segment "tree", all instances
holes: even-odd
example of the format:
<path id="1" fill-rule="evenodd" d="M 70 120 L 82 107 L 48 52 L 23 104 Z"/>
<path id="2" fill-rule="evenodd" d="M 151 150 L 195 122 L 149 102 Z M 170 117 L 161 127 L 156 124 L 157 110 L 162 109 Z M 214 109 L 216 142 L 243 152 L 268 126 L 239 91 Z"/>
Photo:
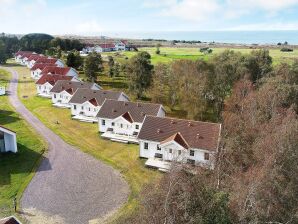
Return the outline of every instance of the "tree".
<path id="1" fill-rule="evenodd" d="M 0 64 L 2 64 L 6 63 L 7 58 L 8 58 L 6 53 L 5 50 L 5 46 L 2 40 L 0 40 Z"/>
<path id="2" fill-rule="evenodd" d="M 83 60 L 78 51 L 71 51 L 67 56 L 67 60 L 66 62 L 67 66 L 72 67 L 76 69 L 78 69 L 82 66 L 83 62 Z"/>
<path id="3" fill-rule="evenodd" d="M 120 64 L 117 62 L 116 61 L 114 68 L 114 76 L 117 77 L 120 75 Z"/>
<path id="4" fill-rule="evenodd" d="M 156 46 L 156 52 L 155 50 L 156 54 L 158 54 L 159 56 L 160 52 L 160 48 L 161 44 L 158 43 Z"/>
<path id="5" fill-rule="evenodd" d="M 84 65 L 84 71 L 89 80 L 90 80 L 93 82 L 97 79 L 98 73 L 103 71 L 102 60 L 101 55 L 96 53 L 97 52 L 93 52 L 86 57 Z"/>
<path id="6" fill-rule="evenodd" d="M 138 99 L 143 96 L 144 91 L 148 89 L 150 87 L 152 79 L 153 66 L 150 61 L 151 57 L 149 53 L 145 52 L 141 52 L 136 55 L 132 57 L 129 61 L 127 65 L 127 69 L 129 77 L 129 83 L 128 83 L 130 91 L 135 94 Z"/>
<path id="7" fill-rule="evenodd" d="M 43 53 L 47 49 L 50 47 L 50 43 L 53 38 L 54 40 L 54 37 L 50 35 L 46 34 L 34 33 L 30 34 L 28 34 L 24 36 L 20 39 L 20 43 L 22 50 L 25 50 L 34 51 L 38 53 Z"/>
<path id="8" fill-rule="evenodd" d="M 112 77 L 114 76 L 114 67 L 115 63 L 113 57 L 112 56 L 108 56 L 108 60 L 109 70 L 109 76 Z"/>

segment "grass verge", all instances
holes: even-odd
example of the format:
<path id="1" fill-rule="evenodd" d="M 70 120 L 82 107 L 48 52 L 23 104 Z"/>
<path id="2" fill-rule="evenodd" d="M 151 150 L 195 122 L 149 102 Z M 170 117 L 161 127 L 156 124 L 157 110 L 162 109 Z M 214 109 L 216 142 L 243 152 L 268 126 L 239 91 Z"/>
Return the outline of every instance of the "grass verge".
<path id="1" fill-rule="evenodd" d="M 16 197 L 18 203 L 25 189 L 31 180 L 43 157 L 42 155 L 47 147 L 47 145 L 41 137 L 35 132 L 31 126 L 16 113 L 14 109 L 9 103 L 8 96 L 0 96 L 0 124 L 17 132 L 18 152 L 17 154 L 10 153 L 0 154 L 0 217 L 11 215 L 15 215 L 13 205 L 13 198 Z M 10 78 L 10 73 L 0 69 L 0 85 L 8 85 Z"/>

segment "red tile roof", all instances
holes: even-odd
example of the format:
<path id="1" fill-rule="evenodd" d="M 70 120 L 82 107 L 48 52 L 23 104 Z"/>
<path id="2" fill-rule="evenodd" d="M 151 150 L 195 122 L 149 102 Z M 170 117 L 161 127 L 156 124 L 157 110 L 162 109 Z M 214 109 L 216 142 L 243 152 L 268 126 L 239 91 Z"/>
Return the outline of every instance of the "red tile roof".
<path id="1" fill-rule="evenodd" d="M 72 80 L 73 77 L 69 76 L 57 75 L 47 74 L 45 74 L 41 76 L 39 80 L 37 80 L 36 84 L 42 85 L 48 82 L 49 83 L 53 86 L 54 86 L 57 81 L 60 80 L 70 80 L 68 81 Z"/>
<path id="2" fill-rule="evenodd" d="M 35 53 L 25 53 L 21 54 L 21 58 L 20 56 L 21 59 L 25 58 L 29 58 L 31 55 L 35 55 Z"/>
<path id="3" fill-rule="evenodd" d="M 219 139 L 221 131 L 221 124 L 215 123 L 178 119 L 168 117 L 164 118 L 151 116 L 146 116 L 138 137 L 139 139 L 157 142 L 165 142 L 169 141 L 174 140 L 181 145 L 185 145 L 186 148 L 194 148 L 212 151 L 217 151 L 218 147 Z"/>
<path id="4" fill-rule="evenodd" d="M 35 60 L 36 61 L 40 58 L 48 58 L 46 56 L 37 54 L 32 54 L 28 59 L 28 61 Z"/>
<path id="5" fill-rule="evenodd" d="M 50 66 L 58 66 L 56 64 L 42 63 L 35 63 L 33 67 L 29 70 L 34 71 L 36 70 L 39 69 L 42 71 L 45 67 Z"/>
<path id="6" fill-rule="evenodd" d="M 40 58 L 35 62 L 38 63 L 42 63 L 55 64 L 57 61 L 57 59 L 53 58 Z"/>
<path id="7" fill-rule="evenodd" d="M 101 46 L 100 47 L 105 49 L 108 48 L 115 48 L 115 44 L 111 43 L 108 43 L 104 44 L 100 44 L 97 46 Z"/>
<path id="8" fill-rule="evenodd" d="M 19 51 L 15 53 L 15 56 L 22 55 L 26 53 L 31 53 L 32 54 L 35 52 L 27 51 Z"/>
<path id="9" fill-rule="evenodd" d="M 63 67 L 51 66 L 47 66 L 42 70 L 41 74 L 52 74 L 65 75 L 69 72 L 71 68 L 69 67 Z"/>

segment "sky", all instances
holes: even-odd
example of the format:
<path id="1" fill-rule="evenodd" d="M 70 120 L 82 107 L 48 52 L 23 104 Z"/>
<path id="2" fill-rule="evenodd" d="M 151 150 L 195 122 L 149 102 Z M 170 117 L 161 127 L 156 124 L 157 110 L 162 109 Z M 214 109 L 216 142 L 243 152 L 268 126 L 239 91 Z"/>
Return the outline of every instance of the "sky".
<path id="1" fill-rule="evenodd" d="M 19 34 L 38 32 L 48 33 L 54 35 L 68 34 L 87 35 L 97 35 L 114 34 L 114 36 L 121 35 L 121 33 L 134 32 L 182 31 L 214 31 L 231 30 L 235 31 L 242 30 L 298 30 L 298 0 L 116 0 L 4 0 L 0 0 L 0 32 Z"/>

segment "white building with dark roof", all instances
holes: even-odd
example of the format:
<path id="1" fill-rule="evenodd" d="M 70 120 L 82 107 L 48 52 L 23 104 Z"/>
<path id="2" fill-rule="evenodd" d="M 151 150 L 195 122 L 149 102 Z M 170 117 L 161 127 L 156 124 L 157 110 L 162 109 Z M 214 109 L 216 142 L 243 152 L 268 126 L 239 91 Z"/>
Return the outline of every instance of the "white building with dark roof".
<path id="1" fill-rule="evenodd" d="M 120 141 L 126 143 L 131 142 L 138 143 L 136 138 L 142 126 L 145 116 L 148 115 L 163 117 L 165 116 L 165 110 L 161 104 L 157 104 L 136 102 L 126 102 L 114 100 L 105 100 L 105 101 L 98 113 L 97 116 L 99 120 L 99 130 L 102 134 L 102 137 L 117 141 Z"/>
<path id="2" fill-rule="evenodd" d="M 160 168 L 161 161 L 173 161 L 192 164 L 195 165 L 199 165 L 213 168 L 215 163 L 216 154 L 218 151 L 221 129 L 221 124 L 215 123 L 197 121 L 171 118 L 169 117 L 165 118 L 149 116 L 146 116 L 142 127 L 138 136 L 140 147 L 140 157 L 144 158 L 148 158 L 146 165 Z"/>
<path id="3" fill-rule="evenodd" d="M 71 106 L 71 114 L 73 117 L 73 119 L 75 119 L 88 122 L 97 122 L 98 120 L 96 116 L 100 109 L 106 99 L 109 99 L 121 101 L 129 101 L 129 97 L 122 92 L 119 92 L 107 90 L 96 90 L 88 89 L 84 88 L 84 89 L 81 88 L 76 90 L 76 91 L 70 100 L 69 103 Z"/>
<path id="4" fill-rule="evenodd" d="M 13 131 L 2 126 L 0 126 L 0 153 L 7 152 L 11 152 L 16 153 L 17 151 L 17 146 L 16 133 Z"/>

